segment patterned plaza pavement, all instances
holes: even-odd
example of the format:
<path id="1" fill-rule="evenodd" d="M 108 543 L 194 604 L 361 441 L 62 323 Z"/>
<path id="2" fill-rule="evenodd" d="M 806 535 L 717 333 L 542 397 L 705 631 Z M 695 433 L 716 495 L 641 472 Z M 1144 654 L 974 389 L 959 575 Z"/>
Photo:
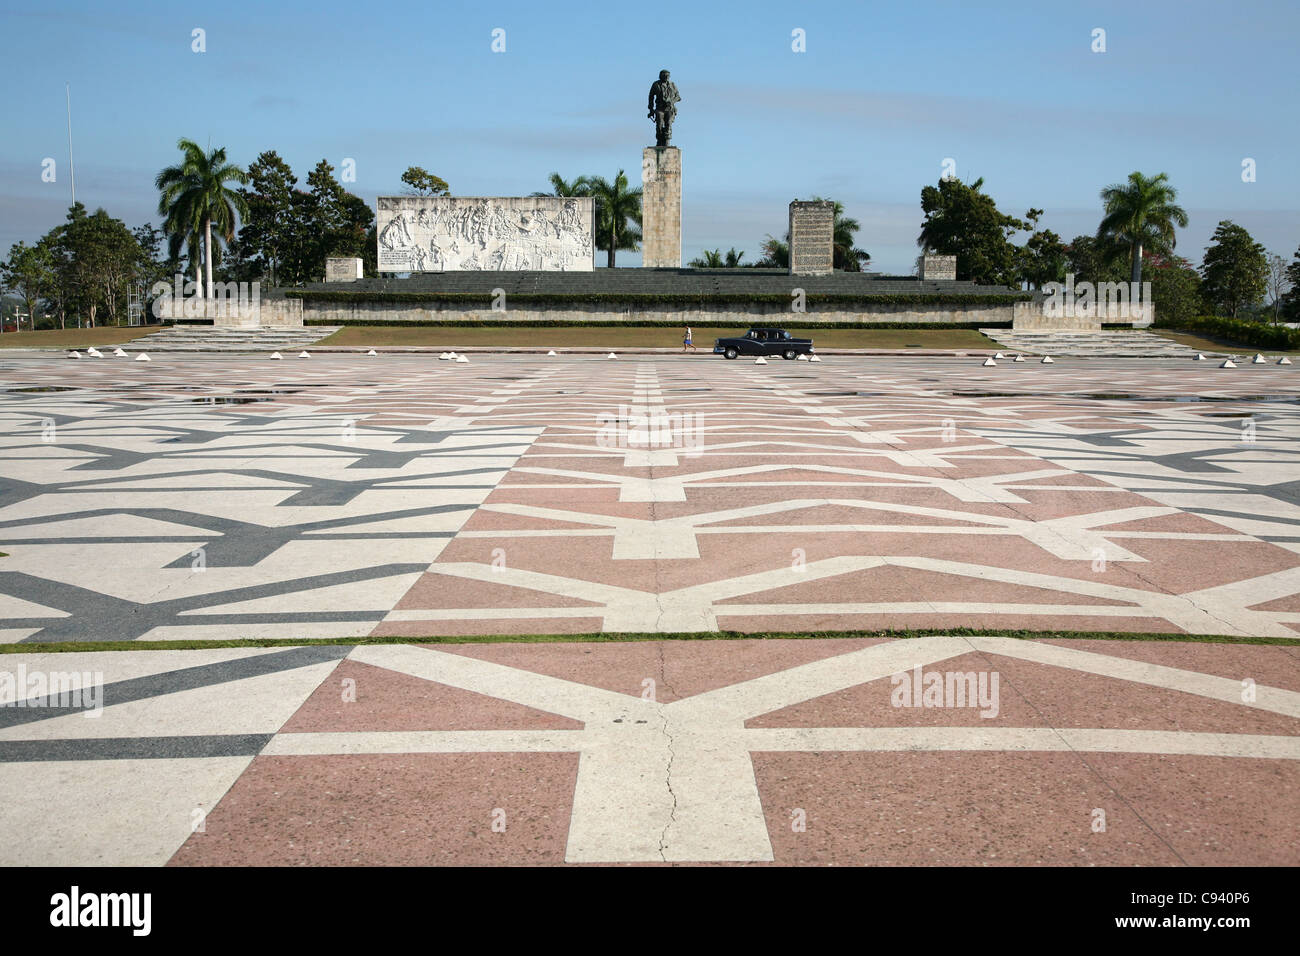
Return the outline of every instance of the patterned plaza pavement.
<path id="1" fill-rule="evenodd" d="M 48 354 L 0 356 L 0 635 L 12 647 L 0 671 L 0 862 L 176 865 L 445 863 L 1276 864 L 1300 863 L 1300 444 L 1300 371 L 1290 366 L 1098 359 L 980 365 L 979 359 L 840 356 L 758 365 L 709 357 L 475 356 L 467 365 L 426 356 L 160 356 L 74 360 Z M 928 637 L 433 643 L 463 635 L 880 631 L 922 630 Z M 219 641 L 250 638 L 292 639 L 300 646 L 51 652 L 66 642 Z M 1069 631 L 1217 635 L 1240 642 L 1096 640 Z M 402 644 L 312 643 L 370 636 L 410 639 Z M 1029 641 L 995 635 L 1021 630 L 1061 634 Z"/>

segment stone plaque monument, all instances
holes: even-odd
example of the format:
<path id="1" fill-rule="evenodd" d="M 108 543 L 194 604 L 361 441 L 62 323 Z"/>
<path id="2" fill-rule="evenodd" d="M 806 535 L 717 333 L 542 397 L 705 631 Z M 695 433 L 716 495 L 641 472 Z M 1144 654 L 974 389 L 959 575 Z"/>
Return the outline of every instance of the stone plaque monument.
<path id="1" fill-rule="evenodd" d="M 927 280 L 956 281 L 956 256 L 941 256 L 925 255 L 922 259 L 920 279 Z"/>
<path id="2" fill-rule="evenodd" d="M 681 267 L 681 152 L 675 147 L 646 147 L 643 151 L 642 180 L 642 234 L 643 268 Z"/>
<path id="3" fill-rule="evenodd" d="M 405 196 L 377 198 L 378 271 L 383 272 L 428 272 L 497 270 L 592 271 L 594 267 L 594 198 L 584 197 L 442 197 Z"/>
<path id="4" fill-rule="evenodd" d="M 830 201 L 796 201 L 791 202 L 789 207 L 790 257 L 789 272 L 793 275 L 819 275 L 830 274 L 833 270 L 834 216 L 834 203 Z"/>
<path id="5" fill-rule="evenodd" d="M 361 258 L 351 257 L 347 258 L 326 258 L 325 282 L 350 282 L 363 278 L 363 262 Z"/>

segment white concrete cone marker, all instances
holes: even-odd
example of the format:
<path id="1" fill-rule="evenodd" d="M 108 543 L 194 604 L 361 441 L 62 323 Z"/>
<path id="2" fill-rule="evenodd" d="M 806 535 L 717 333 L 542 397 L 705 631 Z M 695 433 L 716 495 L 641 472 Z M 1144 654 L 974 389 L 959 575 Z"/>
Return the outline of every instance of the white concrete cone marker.
<path id="1" fill-rule="evenodd" d="M 995 362 L 993 357 L 989 357 L 983 364 L 984 367 L 991 367 L 996 366 L 996 362 Z"/>
<path id="2" fill-rule="evenodd" d="M 809 357 L 809 361 L 815 363 L 822 361 L 815 353 Z"/>
<path id="3" fill-rule="evenodd" d="M 372 349 L 367 352 L 367 355 L 372 356 L 376 356 L 378 353 L 373 349 Z"/>
<path id="4" fill-rule="evenodd" d="M 617 359 L 617 357 L 615 353 L 612 352 L 608 354 L 607 359 Z"/>
<path id="5" fill-rule="evenodd" d="M 468 364 L 470 360 L 464 355 L 460 355 L 454 360 L 458 363 Z"/>
<path id="6" fill-rule="evenodd" d="M 760 356 L 755 359 L 754 364 L 759 365 L 765 365 L 768 363 L 764 357 Z"/>
<path id="7" fill-rule="evenodd" d="M 119 347 L 120 348 L 115 349 L 113 354 L 118 357 L 127 357 L 127 353 Z"/>
<path id="8" fill-rule="evenodd" d="M 548 357 L 552 357 L 557 355 L 556 351 L 552 350 L 550 350 L 546 353 Z"/>
<path id="9" fill-rule="evenodd" d="M 81 353 L 75 350 L 74 350 L 69 353 L 69 357 L 77 359 L 81 359 L 82 357 Z"/>
<path id="10" fill-rule="evenodd" d="M 1252 364 L 1267 364 L 1267 361 L 1263 355 L 1259 353 L 1257 353 L 1252 362 Z"/>
<path id="11" fill-rule="evenodd" d="M 1014 359 L 1014 362 L 1019 363 L 1023 363 L 1025 360 L 1022 354 L 1017 354 Z"/>
<path id="12" fill-rule="evenodd" d="M 1236 368 L 1237 366 L 1230 358 L 1220 365 L 1220 368 Z"/>
<path id="13" fill-rule="evenodd" d="M 1044 356 L 1041 361 L 1041 364 L 1054 364 L 1054 360 L 1049 356 Z"/>
<path id="14" fill-rule="evenodd" d="M 270 357 L 270 359 L 275 360 L 282 360 L 282 355 L 278 352 L 273 352 Z"/>
<path id="15" fill-rule="evenodd" d="M 1277 365 L 1291 365 L 1292 363 L 1288 357 L 1284 356 L 1279 359 Z"/>
<path id="16" fill-rule="evenodd" d="M 996 359 L 1002 359 L 1006 357 L 999 351 L 992 357 Z"/>
<path id="17" fill-rule="evenodd" d="M 1207 361 L 1206 356 L 1199 352 L 1195 358 L 1195 361 Z"/>
<path id="18" fill-rule="evenodd" d="M 135 361 L 151 361 L 150 357 L 146 353 L 142 353 L 137 355 Z"/>
<path id="19" fill-rule="evenodd" d="M 303 358 L 309 358 L 310 356 L 307 351 L 301 351 L 298 357 Z"/>

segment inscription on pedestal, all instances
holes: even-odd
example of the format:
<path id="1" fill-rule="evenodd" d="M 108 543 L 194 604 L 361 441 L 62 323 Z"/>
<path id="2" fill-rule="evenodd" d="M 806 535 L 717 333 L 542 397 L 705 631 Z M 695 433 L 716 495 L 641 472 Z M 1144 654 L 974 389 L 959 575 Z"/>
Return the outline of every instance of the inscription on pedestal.
<path id="1" fill-rule="evenodd" d="M 789 274 L 813 275 L 828 274 L 833 271 L 834 215 L 834 203 L 829 201 L 792 201 L 789 207 L 790 255 Z"/>
<path id="2" fill-rule="evenodd" d="M 650 268 L 681 267 L 681 153 L 677 147 L 648 147 L 643 150 L 642 177 L 642 239 L 643 267 Z"/>

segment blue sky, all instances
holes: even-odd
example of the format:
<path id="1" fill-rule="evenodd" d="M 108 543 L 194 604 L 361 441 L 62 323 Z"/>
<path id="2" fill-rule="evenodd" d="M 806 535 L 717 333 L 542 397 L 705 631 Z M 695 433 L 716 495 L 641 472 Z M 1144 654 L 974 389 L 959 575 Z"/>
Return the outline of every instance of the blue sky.
<path id="1" fill-rule="evenodd" d="M 755 259 L 764 235 L 784 233 L 789 200 L 817 195 L 839 200 L 864 227 L 857 238 L 879 272 L 910 273 L 920 218 L 919 189 L 938 180 L 947 157 L 963 180 L 981 176 L 1001 209 L 1019 216 L 1032 205 L 1047 210 L 1042 223 L 1067 238 L 1096 230 L 1100 189 L 1133 171 L 1168 172 L 1192 221 L 1179 235 L 1178 250 L 1197 263 L 1218 220 L 1229 217 L 1288 260 L 1300 245 L 1300 70 L 1295 69 L 1300 7 L 1294 0 L 1072 2 L 774 3 L 487 3 L 230 2 L 224 14 L 187 2 L 70 3 L 6 1 L 0 20 L 5 43 L 0 171 L 0 255 L 21 238 L 31 242 L 62 219 L 69 203 L 65 83 L 71 83 L 77 199 L 134 224 L 158 220 L 152 177 L 175 159 L 179 136 L 226 147 L 233 160 L 245 165 L 266 148 L 278 150 L 302 180 L 319 159 L 356 161 L 352 190 L 367 200 L 401 191 L 400 172 L 415 164 L 441 175 L 459 195 L 520 195 L 546 188 L 548 173 L 639 176 L 641 148 L 653 142 L 653 125 L 645 116 L 646 94 L 659 69 L 670 69 L 683 97 L 672 141 L 683 153 L 683 254 L 736 246 Z M 56 160 L 57 182 L 41 182 L 44 158 Z M 1106 53 L 1092 53 L 1094 28 L 1106 30 Z M 192 52 L 193 29 L 206 30 L 206 53 Z M 491 52 L 493 29 L 505 29 L 506 52 Z M 1256 161 L 1256 182 L 1242 182 L 1242 159 Z M 805 30 L 806 53 L 791 51 L 791 32 Z M 639 265 L 639 255 L 623 253 L 619 265 Z"/>

